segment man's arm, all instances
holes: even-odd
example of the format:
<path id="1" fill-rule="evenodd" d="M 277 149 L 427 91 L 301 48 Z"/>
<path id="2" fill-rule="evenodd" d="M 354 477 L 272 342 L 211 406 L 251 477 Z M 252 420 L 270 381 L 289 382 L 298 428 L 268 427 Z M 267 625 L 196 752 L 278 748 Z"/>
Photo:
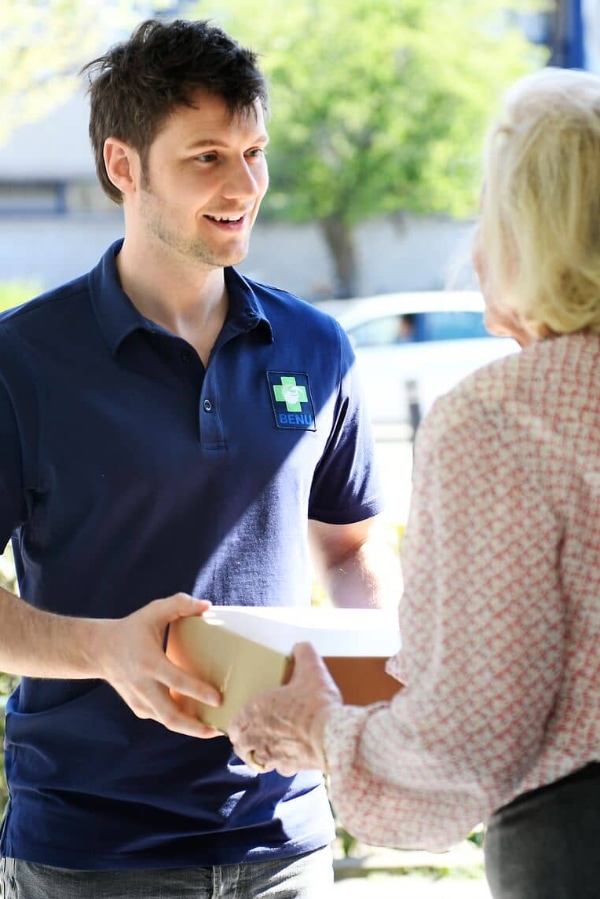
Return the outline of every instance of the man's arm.
<path id="1" fill-rule="evenodd" d="M 171 730 L 196 737 L 213 737 L 216 732 L 179 710 L 169 693 L 171 689 L 212 705 L 220 704 L 219 694 L 213 687 L 184 672 L 169 661 L 164 652 L 165 633 L 169 623 L 181 617 L 201 615 L 211 604 L 182 593 L 152 602 L 126 617 L 119 619 L 98 619 L 61 616 L 38 609 L 0 587 L 0 670 L 17 675 L 40 678 L 103 679 L 110 684 L 138 717 L 156 720 Z"/>
<path id="2" fill-rule="evenodd" d="M 402 592 L 402 579 L 399 558 L 383 535 L 378 518 L 371 518 L 360 522 L 346 525 L 332 525 L 314 520 L 309 521 L 309 540 L 317 575 L 334 605 L 341 607 L 393 608 L 397 606 Z"/>

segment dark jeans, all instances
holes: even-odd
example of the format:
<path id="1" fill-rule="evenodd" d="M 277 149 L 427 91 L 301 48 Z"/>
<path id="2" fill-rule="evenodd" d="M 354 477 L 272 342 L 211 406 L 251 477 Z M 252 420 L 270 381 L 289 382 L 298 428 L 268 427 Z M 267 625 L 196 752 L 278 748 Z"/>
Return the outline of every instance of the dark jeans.
<path id="1" fill-rule="evenodd" d="M 109 871 L 76 871 L 51 867 L 10 859 L 0 859 L 0 899 L 217 899 L 328 899 L 333 883 L 332 852 L 329 846 L 319 850 L 292 858 L 265 862 L 209 867 L 166 869 Z"/>
<path id="2" fill-rule="evenodd" d="M 546 787 L 526 793 L 495 813 L 488 823 L 484 846 L 487 878 L 494 899 L 597 899 L 600 895 L 600 763 L 592 763 L 579 771 Z"/>

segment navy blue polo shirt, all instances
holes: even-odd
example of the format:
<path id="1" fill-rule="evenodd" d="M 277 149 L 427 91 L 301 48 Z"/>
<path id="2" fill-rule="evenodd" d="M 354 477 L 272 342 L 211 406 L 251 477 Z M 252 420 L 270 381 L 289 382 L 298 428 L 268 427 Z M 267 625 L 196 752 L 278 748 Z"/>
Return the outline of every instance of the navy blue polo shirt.
<path id="1" fill-rule="evenodd" d="M 190 344 L 142 317 L 120 288 L 115 262 L 119 241 L 90 273 L 0 316 L 0 547 L 12 537 L 21 594 L 38 607 L 67 615 L 120 618 L 154 599 L 182 590 L 219 604 L 306 605 L 310 600 L 310 566 L 306 542 L 307 518 L 339 525 L 364 520 L 381 510 L 380 491 L 373 469 L 370 427 L 357 394 L 350 343 L 335 320 L 285 292 L 245 279 L 232 269 L 225 270 L 231 308 L 205 368 Z M 257 777 L 233 754 L 227 737 L 203 741 L 174 734 L 153 721 L 138 720 L 106 682 L 25 678 L 8 702 L 6 727 L 6 768 L 11 796 L 0 845 L 0 854 L 68 868 L 99 869 L 224 864 L 289 856 L 322 846 L 334 837 L 323 779 L 313 771 L 288 779 L 273 773 Z"/>

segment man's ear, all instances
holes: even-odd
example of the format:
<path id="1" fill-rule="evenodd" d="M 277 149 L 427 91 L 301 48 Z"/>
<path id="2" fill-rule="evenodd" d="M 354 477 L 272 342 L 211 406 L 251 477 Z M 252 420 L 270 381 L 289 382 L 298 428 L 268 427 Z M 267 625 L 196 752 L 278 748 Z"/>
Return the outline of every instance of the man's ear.
<path id="1" fill-rule="evenodd" d="M 103 152 L 105 166 L 108 177 L 117 189 L 125 196 L 137 191 L 139 176 L 139 155 L 128 144 L 114 137 L 110 137 L 105 140 Z"/>

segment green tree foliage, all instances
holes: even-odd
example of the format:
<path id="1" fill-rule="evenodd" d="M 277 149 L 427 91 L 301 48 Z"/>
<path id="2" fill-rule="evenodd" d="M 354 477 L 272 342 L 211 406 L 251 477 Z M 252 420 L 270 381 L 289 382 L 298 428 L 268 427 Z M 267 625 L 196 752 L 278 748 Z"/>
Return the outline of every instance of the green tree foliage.
<path id="1" fill-rule="evenodd" d="M 16 127 L 39 118 L 70 97 L 79 85 L 78 72 L 82 65 L 103 50 L 105 46 L 119 39 L 140 19 L 171 5 L 167 0 L 151 2 L 140 0 L 2 0 L 0 22 L 0 100 L 2 111 L 0 118 L 0 145 L 5 142 Z"/>
<path id="2" fill-rule="evenodd" d="M 523 32 L 511 24 L 507 0 L 299 0 L 285 5 L 284 15 L 280 0 L 263 0 L 259 7 L 251 0 L 220 0 L 211 17 L 261 54 L 263 66 L 270 78 L 272 95 L 271 147 L 269 151 L 271 186 L 264 213 L 299 222 L 318 220 L 335 259 L 340 288 L 347 294 L 353 292 L 356 266 L 351 229 L 367 217 L 403 212 L 468 216 L 476 210 L 480 152 L 484 131 L 506 85 L 523 72 L 544 63 L 544 53 L 526 42 Z M 529 5 L 522 0 L 511 4 L 522 12 Z M 197 13 L 207 16 L 207 2 L 198 5 Z"/>
<path id="3" fill-rule="evenodd" d="M 37 118 L 69 97 L 77 86 L 77 70 L 91 52 L 95 51 L 98 32 L 96 25 L 97 11 L 95 2 L 85 6 L 72 0 L 3 0 L 2 13 L 0 20 L 0 97 L 2 104 L 2 115 L 0 119 L 0 143 L 5 142 L 15 128 Z"/>
<path id="4" fill-rule="evenodd" d="M 17 306 L 38 295 L 41 291 L 41 284 L 36 282 L 22 281 L 8 281 L 4 282 L 0 282 L 0 313 L 6 310 Z"/>

